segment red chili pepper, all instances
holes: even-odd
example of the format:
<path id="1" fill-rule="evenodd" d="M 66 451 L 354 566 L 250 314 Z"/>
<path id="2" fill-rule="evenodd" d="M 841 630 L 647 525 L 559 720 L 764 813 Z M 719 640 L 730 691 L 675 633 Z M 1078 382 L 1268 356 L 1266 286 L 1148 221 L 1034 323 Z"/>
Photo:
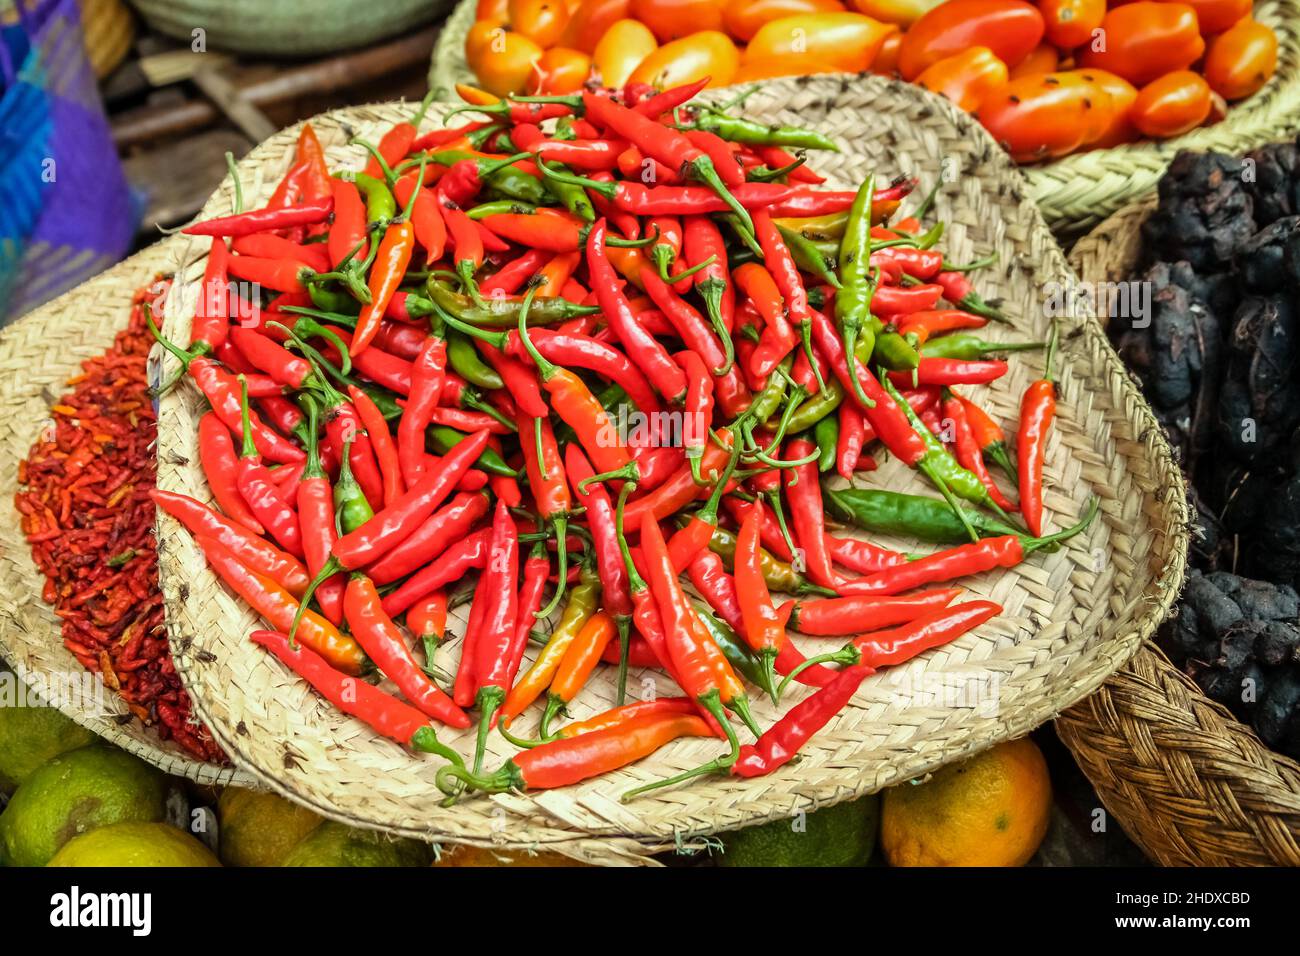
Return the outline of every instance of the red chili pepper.
<path id="1" fill-rule="evenodd" d="M 1026 390 L 1022 399 L 1017 441 L 1019 487 L 1021 498 L 1020 510 L 1031 533 L 1037 536 L 1041 535 L 1043 523 L 1043 471 L 1047 441 L 1056 413 L 1056 387 L 1052 367 L 1059 333 L 1054 322 L 1045 362 L 1044 377 L 1031 383 Z"/>
<path id="2" fill-rule="evenodd" d="M 215 351 L 226 341 L 229 324 L 229 304 L 228 269 L 229 253 L 223 239 L 213 238 L 206 263 L 199 298 L 191 328 L 191 349 Z"/>
<path id="3" fill-rule="evenodd" d="M 157 506 L 179 521 L 196 537 L 203 536 L 215 540 L 228 550 L 241 563 L 251 570 L 270 579 L 292 594 L 300 595 L 305 591 L 310 578 L 304 565 L 291 555 L 277 548 L 246 528 L 215 512 L 207 506 L 185 495 L 155 488 L 148 493 Z"/>
<path id="4" fill-rule="evenodd" d="M 729 188 L 739 187 L 746 182 L 745 171 L 733 150 L 732 145 L 714 133 L 706 130 L 693 129 L 683 131 L 685 138 L 709 157 L 723 182 Z"/>
<path id="5" fill-rule="evenodd" d="M 371 443 L 356 408 L 343 395 L 331 389 L 326 392 L 328 405 L 325 410 L 327 440 L 334 450 L 340 453 L 347 447 L 349 465 L 368 502 L 379 503 L 383 497 L 383 482 Z"/>
<path id="6" fill-rule="evenodd" d="M 482 492 L 460 492 L 448 503 L 433 514 L 411 535 L 378 560 L 365 568 L 366 573 L 379 585 L 390 584 L 424 567 L 444 553 L 451 545 L 465 538 L 488 510 L 488 496 Z"/>
<path id="7" fill-rule="evenodd" d="M 462 579 L 467 572 L 484 567 L 487 557 L 489 534 L 488 529 L 483 529 L 448 547 L 439 557 L 403 582 L 399 588 L 384 598 L 384 610 L 391 616 L 396 617 L 420 600 L 437 590 Z"/>
<path id="8" fill-rule="evenodd" d="M 693 82 L 656 93 L 650 88 L 651 94 L 637 102 L 635 111 L 645 116 L 656 119 L 693 99 L 699 92 L 708 86 L 710 79 L 706 77 Z"/>
<path id="9" fill-rule="evenodd" d="M 618 140 L 604 139 L 570 140 L 549 139 L 536 124 L 527 123 L 515 126 L 510 132 L 511 139 L 518 148 L 537 155 L 544 160 L 587 171 L 608 170 L 616 169 L 618 154 L 624 150 L 627 144 Z"/>
<path id="10" fill-rule="evenodd" d="M 871 301 L 871 312 L 888 321 L 890 317 L 909 314 L 926 310 L 932 310 L 944 293 L 940 285 L 920 285 L 908 287 L 879 286 L 875 289 Z"/>
<path id="11" fill-rule="evenodd" d="M 495 512 L 489 550 L 490 559 L 480 580 L 481 593 L 476 593 L 475 604 L 484 601 L 477 628 L 473 628 L 473 659 L 472 672 L 480 718 L 473 771 L 480 771 L 486 745 L 486 737 L 496 713 L 505 699 L 512 672 L 510 659 L 518 615 L 518 581 L 519 565 L 517 529 L 506 505 L 499 501 Z"/>
<path id="12" fill-rule="evenodd" d="M 230 331 L 231 341 L 255 368 L 270 375 L 277 384 L 296 390 L 301 389 L 312 374 L 312 367 L 308 361 L 290 352 L 272 339 L 257 331 L 236 325 Z"/>
<path id="13" fill-rule="evenodd" d="M 269 259 L 243 255 L 234 255 L 229 258 L 227 265 L 228 274 L 233 277 L 257 284 L 271 290 L 286 293 L 296 293 L 304 291 L 305 287 L 303 277 L 311 271 L 303 262 L 285 259 Z"/>
<path id="14" fill-rule="evenodd" d="M 661 405 L 645 375 L 627 356 L 615 348 L 589 336 L 573 333 L 564 333 L 543 328 L 530 328 L 527 333 L 535 348 L 549 361 L 561 366 L 582 368 L 595 373 L 622 388 L 640 411 L 647 413 L 660 410 Z M 531 357 L 517 333 L 511 333 L 508 339 L 507 352 L 514 357 L 522 359 Z"/>
<path id="15" fill-rule="evenodd" d="M 686 387 L 685 376 L 664 347 L 642 326 L 623 292 L 606 255 L 606 223 L 603 219 L 596 222 L 588 234 L 586 260 L 597 299 L 609 325 L 629 356 L 639 365 L 654 386 L 669 403 L 677 403 L 683 398 Z"/>
<path id="16" fill-rule="evenodd" d="M 373 686 L 334 669 L 327 660 L 303 646 L 294 646 L 283 633 L 258 629 L 249 635 L 253 642 L 267 648 L 292 671 L 312 685 L 318 692 L 343 712 L 361 720 L 380 734 L 415 750 L 435 753 L 459 763 L 459 756 L 438 742 L 434 731 L 423 713 Z"/>
<path id="17" fill-rule="evenodd" d="M 846 706 L 866 676 L 874 672 L 871 666 L 857 665 L 845 669 L 828 685 L 798 703 L 753 744 L 742 747 L 739 759 L 731 766 L 731 773 L 736 776 L 749 778 L 768 775 L 793 759 L 803 745 Z"/>
<path id="18" fill-rule="evenodd" d="M 735 557 L 735 585 L 740 604 L 744 626 L 743 634 L 752 649 L 759 653 L 764 668 L 769 674 L 768 686 L 775 686 L 772 676 L 775 660 L 786 640 L 785 623 L 773 605 L 760 562 L 759 536 L 763 506 L 758 503 L 743 523 L 738 536 Z"/>
<path id="19" fill-rule="evenodd" d="M 1005 361 L 993 359 L 971 360 L 921 356 L 916 370 L 890 372 L 890 379 L 898 386 L 945 386 L 987 384 L 1005 375 L 1009 367 Z"/>
<path id="20" fill-rule="evenodd" d="M 683 249 L 688 266 L 694 268 L 712 259 L 708 265 L 704 265 L 694 276 L 695 289 L 703 300 L 712 326 L 731 359 L 731 334 L 734 329 L 735 296 L 730 277 L 726 247 L 719 229 L 710 216 L 688 216 L 683 221 Z"/>
<path id="21" fill-rule="evenodd" d="M 1018 481 L 1018 470 L 1006 446 L 1004 433 L 1000 427 L 982 408 L 965 398 L 960 397 L 976 443 L 987 458 L 997 463 L 1012 481 Z"/>
<path id="22" fill-rule="evenodd" d="M 957 588 L 927 590 L 903 597 L 862 596 L 794 601 L 789 621 L 789 627 L 806 634 L 828 636 L 857 634 L 910 622 L 937 610 L 946 608 L 962 590 Z"/>
<path id="23" fill-rule="evenodd" d="M 416 241 L 425 249 L 428 262 L 433 263 L 442 257 L 446 247 L 447 231 L 439 204 L 433 194 L 423 188 L 416 192 L 416 183 L 420 177 L 417 170 L 401 177 L 394 183 L 393 192 L 395 200 L 404 208 L 410 207 L 410 221 L 414 231 Z"/>
<path id="24" fill-rule="evenodd" d="M 796 157 L 778 146 L 756 144 L 748 147 L 760 161 L 769 168 L 774 170 L 788 167 L 796 161 Z M 819 185 L 825 182 L 825 178 L 804 165 L 793 168 L 788 175 L 789 181 L 805 183 L 812 185 Z"/>
<path id="25" fill-rule="evenodd" d="M 244 501 L 236 483 L 235 477 L 238 470 L 238 459 L 235 453 L 229 430 L 211 411 L 199 418 L 199 446 L 200 462 L 214 497 L 227 516 L 256 535 L 264 534 L 265 530 Z"/>
<path id="26" fill-rule="evenodd" d="M 923 342 L 932 337 L 949 332 L 981 328 L 988 324 L 989 319 L 961 310 L 954 309 L 924 310 L 897 319 L 898 330 L 902 335 L 915 334 Z"/>
<path id="27" fill-rule="evenodd" d="M 327 244 L 332 269 L 336 269 L 351 255 L 353 261 L 364 262 L 368 253 L 367 211 L 359 191 L 354 182 L 338 179 L 331 179 L 330 186 L 334 202 L 334 220 L 329 232 Z"/>
<path id="28" fill-rule="evenodd" d="M 474 275 L 484 262 L 484 248 L 483 239 L 476 222 L 472 220 L 453 202 L 444 193 L 440 182 L 438 192 L 440 210 L 454 254 L 455 268 L 469 288 L 474 289 Z"/>
<path id="29" fill-rule="evenodd" d="M 569 515 L 572 510 L 572 501 L 563 463 L 552 427 L 548 419 L 531 419 L 521 414 L 516 418 L 529 486 L 533 494 L 540 520 L 551 525 L 557 542 L 557 590 L 550 603 L 538 613 L 538 617 L 547 617 L 559 604 L 566 589 L 568 556 L 566 541 Z"/>
<path id="30" fill-rule="evenodd" d="M 545 542 L 535 542 L 524 564 L 523 573 L 523 582 L 519 590 L 516 626 L 507 657 L 504 687 L 513 687 L 531 633 L 544 599 L 544 594 L 551 572 L 550 561 Z"/>
<path id="31" fill-rule="evenodd" d="M 250 425 L 246 390 L 241 401 L 244 425 L 243 444 L 236 475 L 237 486 L 249 508 L 267 531 L 284 549 L 301 559 L 304 554 L 298 518 L 291 503 L 284 496 L 270 471 L 265 466 L 254 444 Z"/>
<path id="32" fill-rule="evenodd" d="M 479 284 L 480 294 L 489 299 L 495 294 L 513 295 L 527 282 L 532 279 L 550 258 L 550 254 L 544 249 L 527 249 Z"/>
<path id="33" fill-rule="evenodd" d="M 445 637 L 447 620 L 448 604 L 446 592 L 436 591 L 428 597 L 418 602 L 405 613 L 405 624 L 416 638 L 440 641 Z"/>
<path id="34" fill-rule="evenodd" d="M 440 403 L 446 369 L 446 345 L 443 339 L 431 335 L 427 337 L 419 355 L 412 366 L 410 390 L 402 416 L 398 423 L 397 444 L 400 469 L 407 487 L 417 482 L 426 467 L 425 432 L 432 420 L 432 411 Z"/>
<path id="35" fill-rule="evenodd" d="M 368 348 L 376 333 L 391 299 L 405 278 L 406 270 L 412 257 L 415 241 L 415 228 L 410 219 L 412 205 L 422 190 L 416 184 L 402 215 L 389 224 L 379 245 L 375 259 L 370 271 L 367 286 L 371 300 L 363 306 L 357 320 L 350 351 L 354 357 Z"/>
<path id="36" fill-rule="evenodd" d="M 287 259 L 301 263 L 316 272 L 328 272 L 332 267 L 326 247 L 318 243 L 308 244 L 300 244 L 289 239 L 271 234 L 254 234 L 247 236 L 236 238 L 232 244 L 232 250 L 240 255 L 268 259 Z"/>
<path id="37" fill-rule="evenodd" d="M 208 220 L 186 226 L 181 232 L 188 235 L 235 237 L 264 232 L 274 232 L 299 226 L 308 226 L 323 222 L 327 219 L 333 210 L 333 196 L 314 199 L 298 205 L 281 208 L 266 208 Z"/>
<path id="38" fill-rule="evenodd" d="M 260 615 L 279 630 L 288 630 L 296 614 L 301 614 L 298 636 L 303 643 L 327 659 L 333 666 L 353 675 L 361 674 L 365 662 L 365 654 L 353 639 L 341 634 L 335 626 L 313 611 L 302 609 L 293 595 L 272 580 L 247 568 L 232 553 L 213 538 L 198 536 L 196 541 L 213 571 Z"/>
<path id="39" fill-rule="evenodd" d="M 839 409 L 839 429 L 837 438 L 836 469 L 839 475 L 850 481 L 857 468 L 866 439 L 866 421 L 863 412 L 855 402 L 843 402 Z"/>
<path id="40" fill-rule="evenodd" d="M 411 653 L 401 632 L 384 611 L 374 583 L 363 574 L 353 574 L 348 583 L 344 603 L 346 619 L 353 634 L 358 642 L 387 678 L 393 681 L 405 697 L 423 713 L 454 727 L 467 728 L 471 723 L 467 715 L 425 675 Z"/>
<path id="41" fill-rule="evenodd" d="M 625 518 L 628 522 L 639 522 L 646 513 L 654 515 L 657 520 L 663 520 L 676 513 L 692 501 L 711 493 L 712 487 L 701 488 L 694 480 L 695 465 L 683 464 L 676 472 L 652 492 L 630 503 Z M 715 442 L 710 442 L 706 446 L 697 470 L 707 479 L 720 474 L 730 459 L 730 447 L 721 447 Z M 725 428 L 718 431 L 718 439 L 725 444 L 731 442 L 731 435 Z"/>
<path id="42" fill-rule="evenodd" d="M 1003 535 L 961 545 L 842 584 L 838 591 L 843 595 L 891 595 L 929 584 L 942 583 L 1001 567 L 1010 568 L 1020 563 L 1025 557 L 1025 550 L 1020 537 L 1015 535 Z"/>
<path id="43" fill-rule="evenodd" d="M 942 407 L 944 416 L 951 423 L 954 441 L 954 450 L 959 463 L 977 476 L 994 502 L 1005 511 L 1014 511 L 1017 507 L 1001 491 L 993 480 L 984 461 L 983 452 L 976 439 L 968 421 L 964 404 L 961 399 L 949 392 L 944 399 Z"/>
<path id="44" fill-rule="evenodd" d="M 642 285 L 655 303 L 671 323 L 677 334 L 688 347 L 700 357 L 714 374 L 723 374 L 729 366 L 728 356 L 712 333 L 709 324 L 699 312 L 684 299 L 668 284 L 664 282 L 653 268 L 647 264 L 641 266 L 639 273 Z"/>
<path id="45" fill-rule="evenodd" d="M 977 600 L 935 610 L 903 626 L 890 630 L 864 634 L 854 639 L 852 643 L 861 652 L 863 666 L 880 667 L 899 664 L 911 659 L 923 651 L 947 644 L 1002 612 L 1002 606 L 991 601 Z"/>
<path id="46" fill-rule="evenodd" d="M 868 574 L 906 563 L 908 558 L 902 553 L 877 546 L 859 539 L 844 539 L 828 534 L 826 535 L 827 547 L 835 563 L 861 574 Z"/>
<path id="47" fill-rule="evenodd" d="M 385 507 L 397 500 L 406 490 L 397 450 L 383 414 L 367 393 L 355 385 L 349 387 L 348 393 L 369 439 L 383 482 L 382 502 Z"/>
<path id="48" fill-rule="evenodd" d="M 373 177 L 383 176 L 385 166 L 391 168 L 397 165 L 408 155 L 417 136 L 417 127 L 434 96 L 431 90 L 411 121 L 404 121 L 396 123 L 382 136 L 377 147 L 378 157 L 371 155 L 364 172 Z"/>
<path id="49" fill-rule="evenodd" d="M 307 460 L 294 492 L 309 582 L 329 560 L 332 547 L 337 538 L 337 532 L 333 488 L 322 466 L 317 441 L 317 408 L 314 400 L 309 406 Z M 337 626 L 343 623 L 343 598 L 346 582 L 340 574 L 322 583 L 314 594 L 324 615 Z"/>
<path id="50" fill-rule="evenodd" d="M 785 489 L 790 505 L 795 537 L 803 551 L 808 576 L 815 584 L 832 589 L 838 586 L 839 576 L 835 573 L 826 543 L 824 513 L 816 459 L 810 462 L 785 469 Z M 816 445 L 806 439 L 798 438 L 787 443 L 786 452 L 788 460 L 797 461 L 807 458 L 817 451 Z M 755 510 L 762 511 L 761 504 Z"/>

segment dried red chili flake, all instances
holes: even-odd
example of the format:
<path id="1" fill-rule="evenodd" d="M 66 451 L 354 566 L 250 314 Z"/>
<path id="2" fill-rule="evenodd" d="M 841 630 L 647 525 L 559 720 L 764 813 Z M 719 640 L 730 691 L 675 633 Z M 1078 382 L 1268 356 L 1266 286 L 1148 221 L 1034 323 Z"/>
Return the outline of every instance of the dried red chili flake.
<path id="1" fill-rule="evenodd" d="M 227 759 L 206 729 L 193 719 L 191 702 L 175 671 L 167 642 L 154 536 L 155 507 L 148 494 L 154 487 L 156 422 L 147 384 L 147 358 L 153 342 L 145 323 L 145 303 L 152 305 L 165 295 L 167 283 L 159 281 L 136 292 L 128 325 L 104 354 L 83 363 L 82 372 L 68 381 L 73 389 L 51 407 L 52 421 L 19 467 L 15 503 L 36 564 L 47 579 L 41 595 L 61 619 L 64 644 L 84 667 L 101 675 L 106 685 L 116 691 L 136 717 L 198 758 L 224 764 Z"/>

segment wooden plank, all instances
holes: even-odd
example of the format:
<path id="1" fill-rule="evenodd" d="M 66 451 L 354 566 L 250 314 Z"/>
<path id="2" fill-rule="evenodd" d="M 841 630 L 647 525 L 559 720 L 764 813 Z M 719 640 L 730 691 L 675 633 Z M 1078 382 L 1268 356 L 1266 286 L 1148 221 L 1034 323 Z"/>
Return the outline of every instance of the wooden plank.
<path id="1" fill-rule="evenodd" d="M 128 180 L 133 188 L 145 194 L 146 207 L 140 228 L 142 238 L 157 239 L 157 226 L 173 226 L 191 219 L 227 174 L 224 153 L 230 150 L 238 159 L 251 148 L 252 142 L 241 133 L 224 128 L 208 131 L 124 160 L 123 164 Z"/>

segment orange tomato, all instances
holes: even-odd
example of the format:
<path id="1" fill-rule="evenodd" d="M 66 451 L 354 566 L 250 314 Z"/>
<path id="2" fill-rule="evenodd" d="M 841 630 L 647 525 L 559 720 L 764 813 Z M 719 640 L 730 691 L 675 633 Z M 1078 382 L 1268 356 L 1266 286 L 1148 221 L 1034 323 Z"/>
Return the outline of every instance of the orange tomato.
<path id="1" fill-rule="evenodd" d="M 589 53 L 593 52 L 600 39 L 614 22 L 628 18 L 631 5 L 630 0 L 585 0 L 572 12 L 561 40 L 562 45 Z"/>
<path id="2" fill-rule="evenodd" d="M 639 64 L 656 49 L 658 45 L 651 30 L 637 20 L 623 19 L 612 24 L 596 45 L 593 54 L 593 63 L 602 83 L 608 87 L 622 87 Z"/>
<path id="3" fill-rule="evenodd" d="M 895 25 L 882 23 L 861 14 L 844 12 L 800 15 L 778 19 L 763 25 L 752 39 L 746 50 L 746 59 L 797 56 L 824 60 L 829 68 L 857 72 L 869 68 L 886 36 L 898 29 Z"/>
<path id="4" fill-rule="evenodd" d="M 537 62 L 533 83 L 534 93 L 546 95 L 562 95 L 578 92 L 590 76 L 593 59 L 581 51 L 563 47 L 554 47 L 545 51 Z"/>
<path id="5" fill-rule="evenodd" d="M 1180 0 L 1195 9 L 1198 20 L 1199 30 L 1204 37 L 1223 32 L 1243 19 L 1250 17 L 1252 10 L 1252 0 Z"/>
<path id="6" fill-rule="evenodd" d="M 850 0 L 851 5 L 859 12 L 881 21 L 895 24 L 905 29 L 930 10 L 944 2 L 944 0 Z"/>
<path id="7" fill-rule="evenodd" d="M 557 44 L 563 34 L 569 18 L 568 9 L 563 0 L 508 0 L 508 18 L 510 29 L 526 36 L 545 49 Z"/>
<path id="8" fill-rule="evenodd" d="M 1141 0 L 1109 10 L 1103 21 L 1099 38 L 1085 47 L 1080 60 L 1080 66 L 1109 70 L 1140 87 L 1166 73 L 1185 69 L 1201 57 L 1206 45 L 1199 32 L 1196 12 L 1187 4 Z"/>
<path id="9" fill-rule="evenodd" d="M 1181 135 L 1202 124 L 1211 111 L 1213 93 L 1202 75 L 1186 70 L 1165 74 L 1143 87 L 1138 94 L 1129 114 L 1134 126 L 1142 133 L 1150 138 L 1162 139 Z"/>
<path id="10" fill-rule="evenodd" d="M 1105 148 L 1129 142 L 1137 138 L 1138 134 L 1129 117 L 1129 112 L 1138 94 L 1137 88 L 1123 78 L 1104 70 L 1090 69 L 1078 72 L 1084 79 L 1095 84 L 1109 96 L 1109 110 L 1104 130 L 1087 144 L 1094 148 Z"/>
<path id="11" fill-rule="evenodd" d="M 507 21 L 509 0 L 478 0 L 475 17 L 476 21 L 487 20 L 502 22 Z"/>
<path id="12" fill-rule="evenodd" d="M 749 41 L 764 24 L 773 20 L 800 14 L 831 12 L 843 12 L 846 7 L 838 0 L 725 0 L 722 10 L 723 24 L 727 32 L 740 41 Z"/>
<path id="13" fill-rule="evenodd" d="M 1024 76 L 1052 72 L 1057 70 L 1060 66 L 1059 54 L 1056 48 L 1049 43 L 1042 43 L 1032 51 L 1014 68 L 1010 70 L 1010 78 L 1014 79 Z"/>
<path id="14" fill-rule="evenodd" d="M 1039 0 L 1039 8 L 1045 22 L 1045 34 L 1048 41 L 1063 49 L 1071 49 L 1091 40 L 1096 30 L 1102 25 L 1106 12 L 1106 0 Z"/>
<path id="15" fill-rule="evenodd" d="M 744 84 L 766 79 L 793 76 L 803 76 L 837 71 L 836 67 L 827 63 L 820 57 L 792 55 L 786 56 L 744 57 L 732 80 L 732 84 Z"/>
<path id="16" fill-rule="evenodd" d="M 523 92 L 528 89 L 533 76 L 535 67 L 544 52 L 538 44 L 524 35 L 498 28 L 475 59 L 470 63 L 483 89 L 497 96 L 504 96 Z"/>
<path id="17" fill-rule="evenodd" d="M 720 31 L 723 25 L 721 0 L 631 0 L 631 16 L 646 24 L 652 31 L 661 44 L 703 31 Z"/>
<path id="18" fill-rule="evenodd" d="M 1101 88 L 1068 71 L 1048 74 L 1026 76 L 1010 82 L 999 91 L 987 97 L 977 114 L 979 120 L 1017 162 L 1032 162 L 1062 156 L 1080 147 L 1101 125 L 1095 112 L 1100 109 L 1109 114 L 1109 104 Z"/>
<path id="19" fill-rule="evenodd" d="M 740 53 L 727 35 L 718 31 L 702 31 L 661 46 L 642 61 L 630 76 L 628 82 L 646 83 L 659 89 L 666 89 L 708 78 L 710 87 L 724 86 L 732 82 L 740 63 Z"/>
<path id="20" fill-rule="evenodd" d="M 905 79 L 912 80 L 933 63 L 976 45 L 986 46 L 1009 67 L 1014 67 L 1041 42 L 1044 31 L 1043 18 L 1037 8 L 1021 0 L 949 0 L 920 17 L 905 34 L 900 52 L 899 71 Z"/>
<path id="21" fill-rule="evenodd" d="M 1276 71 L 1278 54 L 1278 38 L 1270 27 L 1247 18 L 1211 41 L 1204 65 L 1204 74 L 1211 88 L 1226 100 L 1236 100 L 1255 94 Z"/>
<path id="22" fill-rule="evenodd" d="M 902 31 L 896 31 L 887 35 L 870 66 L 871 71 L 877 74 L 889 76 L 897 73 L 898 58 L 902 43 L 903 35 Z"/>
<path id="23" fill-rule="evenodd" d="M 919 75 L 914 82 L 924 88 L 947 98 L 967 113 L 977 110 L 985 98 L 1007 84 L 1009 74 L 1006 66 L 988 47 L 977 46 L 934 63 Z"/>
<path id="24" fill-rule="evenodd" d="M 467 32 L 464 50 L 468 63 L 472 69 L 476 69 L 476 65 L 492 43 L 500 44 L 504 36 L 506 29 L 503 22 L 483 19 L 475 22 Z"/>

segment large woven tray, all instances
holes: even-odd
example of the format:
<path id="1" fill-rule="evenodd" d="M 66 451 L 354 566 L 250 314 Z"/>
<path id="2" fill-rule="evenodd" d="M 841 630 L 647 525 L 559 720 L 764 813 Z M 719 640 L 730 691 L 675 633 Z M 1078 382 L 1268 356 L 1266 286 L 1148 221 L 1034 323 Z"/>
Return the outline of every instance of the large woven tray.
<path id="1" fill-rule="evenodd" d="M 173 268 L 178 244 L 173 240 L 156 244 L 9 325 L 0 334 L 0 548 L 0 654 L 23 680 L 83 675 L 81 664 L 63 645 L 58 617 L 40 598 L 44 579 L 34 564 L 14 506 L 18 466 L 49 419 L 49 407 L 66 389 L 65 381 L 79 372 L 80 362 L 103 352 L 128 322 L 133 293 L 160 273 Z M 98 699 L 79 700 L 60 695 L 53 702 L 73 720 L 168 773 L 206 784 L 251 783 L 251 778 L 235 769 L 198 761 L 171 741 L 164 741 L 134 718 L 115 694 L 105 688 L 102 697 L 105 713 L 101 713 Z"/>
<path id="2" fill-rule="evenodd" d="M 1149 641 L 1095 694 L 1057 719 L 1057 730 L 1093 784 L 1106 807 L 1150 857 L 1165 865 L 1300 865 L 1300 764 L 1269 749 L 1224 707 L 1210 700 Z M 1132 277 L 1140 256 L 1140 226 L 1157 205 L 1153 196 L 1114 215 L 1074 246 L 1070 257 L 1083 279 L 1095 282 L 1121 281 Z"/>
<path id="3" fill-rule="evenodd" d="M 1094 322 L 1070 319 L 1063 323 L 1060 424 L 1049 445 L 1047 506 L 1054 526 L 1074 520 L 1093 494 L 1101 498 L 1101 519 L 1056 555 L 1037 556 L 1018 569 L 972 579 L 970 590 L 1005 604 L 1006 613 L 961 640 L 866 682 L 850 706 L 806 747 L 800 762 L 759 780 L 705 780 L 621 805 L 617 796 L 633 785 L 695 765 L 716 753 L 715 741 L 678 741 L 633 767 L 575 787 L 547 793 L 470 798 L 444 810 L 432 782 L 440 761 L 413 757 L 322 703 L 306 686 L 245 638 L 257 622 L 209 573 L 191 537 L 167 517 L 160 524 L 160 567 L 178 666 L 203 718 L 237 761 L 274 788 L 336 819 L 424 838 L 521 847 L 542 845 L 588 859 L 661 849 L 702 835 L 873 792 L 1029 731 L 1093 690 L 1136 649 L 1166 612 L 1182 578 L 1186 516 L 1181 479 L 1153 417 Z M 932 180 L 944 162 L 961 171 L 940 196 L 937 214 L 949 222 L 945 248 L 959 261 L 996 249 L 1003 265 L 978 279 L 982 295 L 1002 294 L 1023 335 L 1045 337 L 1044 283 L 1071 281 L 1072 275 L 1020 178 L 987 136 L 966 117 L 902 84 L 874 78 L 851 85 L 826 78 L 772 83 L 748 104 L 751 114 L 764 121 L 811 124 L 844 144 L 843 152 L 826 156 L 818 166 L 840 185 L 857 184 L 872 167 L 882 176 L 906 172 Z M 170 392 L 160 407 L 160 486 L 207 497 L 194 443 L 202 400 L 190 386 Z M 400 103 L 326 113 L 312 122 L 334 160 L 360 167 L 364 154 L 343 145 L 348 132 L 373 140 L 383 125 L 410 114 Z M 240 167 L 249 203 L 258 202 L 289 163 L 297 131 L 290 128 L 250 152 Z M 1018 363 L 995 391 L 980 395 L 1004 421 L 1014 419 L 1022 389 L 1040 372 L 1032 361 Z M 578 717 L 609 706 L 614 692 L 611 669 L 596 674 L 575 707 Z M 873 485 L 922 490 L 911 472 L 891 460 L 870 478 Z M 202 210 L 205 217 L 230 211 L 229 181 Z M 166 323 L 172 337 L 185 340 L 190 315 L 178 308 Z M 751 705 L 763 725 L 776 715 L 755 693 Z M 466 752 L 471 735 L 443 730 L 441 737 Z M 513 751 L 493 735 L 489 767 Z M 970 693 L 980 680 L 994 686 L 991 699 Z M 444 664 L 454 667 L 460 641 L 449 641 Z M 536 715 L 521 720 L 527 734 Z"/>
<path id="4" fill-rule="evenodd" d="M 1039 205 L 1049 226 L 1061 236 L 1077 236 L 1152 188 L 1179 149 L 1217 149 L 1235 153 L 1294 135 L 1300 128 L 1300 0 L 1264 0 L 1255 4 L 1254 18 L 1274 28 L 1279 38 L 1278 69 L 1267 85 L 1254 96 L 1231 106 L 1225 121 L 1164 142 L 1144 141 L 1115 148 L 1078 153 L 1053 162 L 1026 166 L 1024 171 L 1029 184 L 1028 196 Z M 456 82 L 476 82 L 464 56 L 464 40 L 475 19 L 476 0 L 461 0 L 447 21 L 435 47 L 430 74 L 431 85 L 450 97 Z"/>

